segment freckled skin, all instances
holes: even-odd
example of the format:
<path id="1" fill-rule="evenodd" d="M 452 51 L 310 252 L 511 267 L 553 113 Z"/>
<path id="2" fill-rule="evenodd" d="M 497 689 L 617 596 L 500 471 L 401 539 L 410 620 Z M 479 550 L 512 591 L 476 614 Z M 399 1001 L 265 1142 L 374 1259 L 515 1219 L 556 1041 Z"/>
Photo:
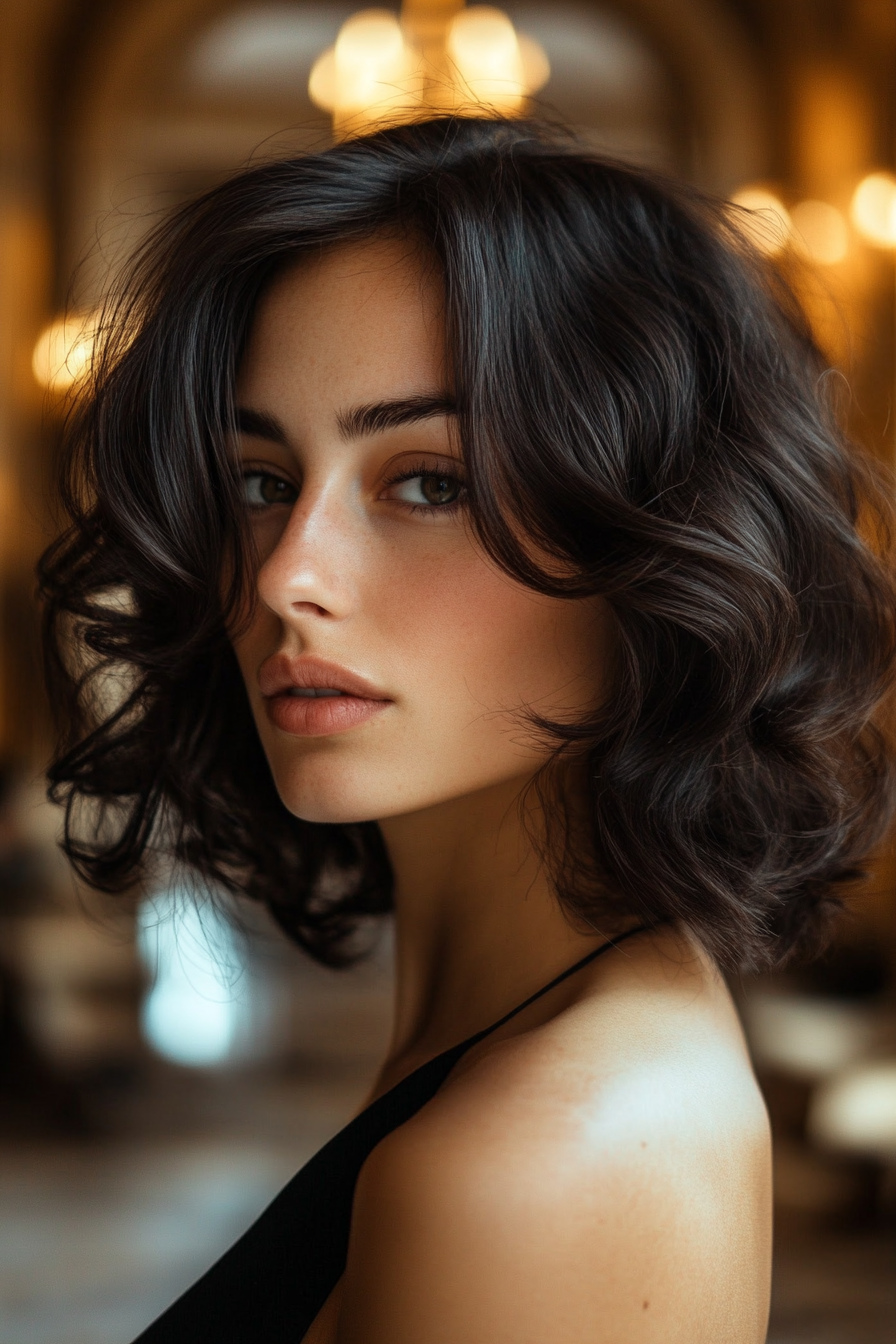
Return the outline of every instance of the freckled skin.
<path id="1" fill-rule="evenodd" d="M 449 415 L 349 436 L 339 426 L 350 411 L 373 403 L 447 394 L 439 284 L 408 243 L 385 239 L 331 251 L 280 276 L 260 305 L 239 380 L 239 405 L 280 426 L 277 435 L 245 431 L 240 438 L 259 565 L 257 607 L 233 638 L 262 742 L 284 804 L 300 817 L 321 822 L 379 821 L 395 875 L 397 990 L 393 1039 L 374 1091 L 380 1093 L 434 1054 L 492 1022 L 616 930 L 573 927 L 558 905 L 531 838 L 544 840 L 543 819 L 531 797 L 523 817 L 519 797 L 547 755 L 520 724 L 521 709 L 573 714 L 603 697 L 612 653 L 612 622 L 600 600 L 566 602 L 534 594 L 498 571 L 474 540 L 462 507 L 421 506 L 464 467 Z M 467 1055 L 432 1103 L 374 1150 L 357 1185 L 347 1271 L 305 1339 L 313 1344 L 762 1344 L 767 1317 L 770 1244 L 768 1124 L 727 989 L 705 952 L 672 928 L 631 939 L 543 998 Z M 279 653 L 322 657 L 367 679 L 389 703 L 373 717 L 344 733 L 300 737 L 271 723 L 258 682 L 259 667 Z"/>

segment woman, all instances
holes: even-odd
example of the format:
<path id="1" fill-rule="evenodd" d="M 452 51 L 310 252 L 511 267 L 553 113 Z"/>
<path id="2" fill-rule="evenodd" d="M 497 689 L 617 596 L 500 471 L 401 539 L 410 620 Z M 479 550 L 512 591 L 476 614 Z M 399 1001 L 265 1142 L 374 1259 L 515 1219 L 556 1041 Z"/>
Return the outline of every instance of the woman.
<path id="1" fill-rule="evenodd" d="M 67 851 L 83 875 L 107 890 L 129 885 L 161 848 L 214 881 L 262 900 L 305 950 L 333 964 L 351 958 L 364 917 L 395 908 L 398 989 L 392 1042 L 368 1107 L 293 1180 L 255 1227 L 140 1339 L 387 1344 L 675 1341 L 756 1344 L 765 1337 L 771 1252 L 768 1126 L 722 971 L 774 965 L 822 940 L 838 883 L 850 877 L 891 816 L 892 756 L 876 721 L 894 664 L 893 581 L 885 556 L 890 515 L 876 475 L 841 443 L 824 399 L 823 366 L 795 305 L 743 239 L 726 208 L 642 172 L 595 157 L 538 125 L 444 118 L 342 144 L 324 154 L 252 168 L 185 208 L 150 239 L 110 313 L 92 390 L 71 427 L 66 495 L 72 527 L 43 561 L 52 681 L 65 735 L 50 778 L 68 805 Z"/>

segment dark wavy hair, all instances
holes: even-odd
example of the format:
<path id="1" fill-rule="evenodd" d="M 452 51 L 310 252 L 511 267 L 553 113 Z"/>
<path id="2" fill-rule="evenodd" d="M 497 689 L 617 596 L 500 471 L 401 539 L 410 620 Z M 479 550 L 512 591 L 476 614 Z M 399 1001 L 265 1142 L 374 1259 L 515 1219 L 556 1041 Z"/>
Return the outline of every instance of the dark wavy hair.
<path id="1" fill-rule="evenodd" d="M 187 205 L 155 229 L 107 307 L 91 387 L 70 416 L 62 491 L 70 526 L 41 561 L 50 684 L 62 741 L 50 768 L 51 796 L 67 803 L 65 849 L 81 875 L 100 888 L 119 891 L 136 881 L 150 853 L 166 849 L 210 880 L 264 901 L 283 928 L 316 957 L 334 963 L 348 956 L 358 918 L 389 909 L 392 877 L 377 824 L 317 825 L 294 818 L 277 797 L 225 629 L 252 580 L 232 440 L 234 382 L 259 297 L 283 267 L 330 246 L 398 230 L 431 254 L 444 279 L 448 344 L 474 525 L 485 549 L 510 575 L 541 593 L 570 598 L 601 594 L 618 623 L 618 670 L 610 702 L 578 724 L 542 724 L 557 750 L 587 761 L 588 836 L 553 862 L 559 896 L 574 917 L 624 912 L 646 922 L 683 921 L 726 967 L 773 965 L 820 942 L 840 884 L 851 879 L 889 821 L 893 805 L 893 753 L 883 724 L 896 653 L 889 489 L 877 469 L 843 441 L 829 403 L 824 363 L 788 286 L 748 244 L 731 207 L 655 175 L 587 152 L 564 133 L 535 123 L 446 118 L 380 131 L 313 155 L 254 166 Z"/>

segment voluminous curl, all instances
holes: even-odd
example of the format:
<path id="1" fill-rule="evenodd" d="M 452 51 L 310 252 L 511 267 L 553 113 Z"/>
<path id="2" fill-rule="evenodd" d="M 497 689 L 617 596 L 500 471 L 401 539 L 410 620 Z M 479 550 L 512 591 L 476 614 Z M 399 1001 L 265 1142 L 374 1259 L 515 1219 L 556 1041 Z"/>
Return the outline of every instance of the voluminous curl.
<path id="1" fill-rule="evenodd" d="M 331 826 L 297 821 L 278 800 L 225 631 L 250 580 L 232 440 L 234 382 L 258 298 L 282 267 L 329 246 L 398 230 L 421 243 L 444 276 L 448 338 L 474 525 L 486 549 L 509 574 L 542 593 L 575 598 L 600 593 L 616 613 L 620 657 L 612 698 L 578 724 L 539 723 L 559 752 L 587 762 L 587 843 L 558 844 L 552 860 L 559 894 L 572 914 L 590 920 L 623 911 L 645 921 L 683 920 L 726 967 L 773 965 L 821 940 L 838 886 L 851 878 L 888 823 L 893 805 L 893 753 L 880 724 L 896 658 L 889 502 L 878 472 L 842 441 L 826 399 L 825 367 L 789 290 L 745 242 L 729 207 L 629 166 L 598 157 L 539 124 L 449 118 L 380 132 L 310 156 L 253 167 L 182 209 L 154 232 L 108 307 L 92 387 L 71 418 L 62 490 L 71 526 L 41 561 L 50 684 L 63 731 L 50 772 L 52 796 L 67 803 L 66 850 L 84 878 L 113 891 L 134 883 L 152 849 L 166 846 L 210 880 L 265 901 L 282 926 L 320 960 L 344 959 L 357 918 L 389 909 L 392 877 L 377 825 Z M 88 800 L 92 829 L 78 831 L 79 800 Z M 556 836 L 571 832 L 558 811 Z"/>

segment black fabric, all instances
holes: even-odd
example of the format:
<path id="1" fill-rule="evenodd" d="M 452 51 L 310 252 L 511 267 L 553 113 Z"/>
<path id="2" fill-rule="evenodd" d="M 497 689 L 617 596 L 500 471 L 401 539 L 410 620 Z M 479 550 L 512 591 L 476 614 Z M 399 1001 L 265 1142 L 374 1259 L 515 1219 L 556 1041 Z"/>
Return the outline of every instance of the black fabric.
<path id="1" fill-rule="evenodd" d="M 642 929 L 636 928 L 589 953 L 495 1023 L 421 1066 L 361 1112 L 304 1166 L 245 1233 L 204 1276 L 138 1337 L 134 1344 L 298 1344 L 345 1270 L 354 1190 L 363 1163 L 381 1140 L 411 1118 L 434 1096 L 459 1060 L 468 1050 L 598 956 Z"/>

